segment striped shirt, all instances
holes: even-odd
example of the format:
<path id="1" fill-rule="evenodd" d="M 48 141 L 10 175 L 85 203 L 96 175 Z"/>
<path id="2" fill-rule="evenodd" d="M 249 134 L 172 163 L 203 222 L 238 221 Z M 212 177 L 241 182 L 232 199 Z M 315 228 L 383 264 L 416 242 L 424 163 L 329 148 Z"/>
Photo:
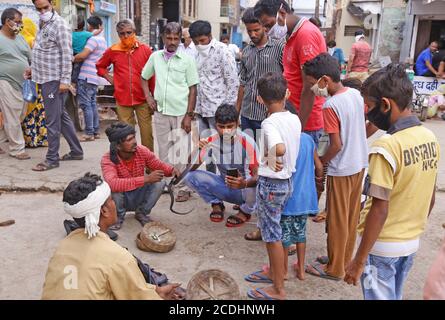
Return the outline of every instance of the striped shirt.
<path id="1" fill-rule="evenodd" d="M 265 105 L 261 104 L 257 101 L 258 90 L 257 89 L 257 83 L 261 76 L 269 72 L 276 72 L 283 73 L 284 70 L 282 61 L 283 51 L 285 44 L 285 39 L 278 40 L 269 38 L 267 44 L 263 47 L 256 47 L 252 42 L 243 50 L 241 62 L 240 79 L 240 83 L 244 88 L 244 94 L 241 111 L 241 115 L 251 120 L 260 121 L 264 120 L 267 116 L 267 109 Z"/>
<path id="2" fill-rule="evenodd" d="M 104 179 L 110 186 L 112 192 L 126 192 L 134 190 L 144 186 L 144 176 L 146 167 L 152 171 L 157 170 L 164 170 L 164 175 L 168 177 L 172 176 L 174 168 L 171 166 L 161 161 L 147 148 L 143 146 L 137 146 L 134 158 L 129 161 L 125 161 L 119 158 L 119 163 L 116 164 L 111 161 L 109 151 L 102 157 L 101 164 L 102 172 Z"/>
<path id="3" fill-rule="evenodd" d="M 39 84 L 43 84 L 52 81 L 59 81 L 64 84 L 71 84 L 72 58 L 72 36 L 70 28 L 63 18 L 54 11 L 53 17 L 46 23 L 41 22 L 40 29 L 36 37 L 35 43 L 32 52 L 32 60 L 31 64 L 32 72 L 32 80 Z"/>
<path id="4" fill-rule="evenodd" d="M 86 80 L 89 83 L 97 85 L 99 84 L 99 77 L 97 73 L 96 65 L 97 61 L 101 58 L 107 47 L 105 39 L 101 35 L 97 35 L 90 38 L 85 46 L 85 48 L 91 51 L 87 58 L 84 61 L 81 68 L 78 79 Z"/>

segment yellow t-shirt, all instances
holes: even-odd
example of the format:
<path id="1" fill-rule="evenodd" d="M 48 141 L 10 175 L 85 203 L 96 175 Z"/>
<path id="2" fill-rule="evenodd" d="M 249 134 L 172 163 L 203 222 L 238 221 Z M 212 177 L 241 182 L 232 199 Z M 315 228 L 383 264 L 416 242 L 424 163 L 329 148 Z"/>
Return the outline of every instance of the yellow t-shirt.
<path id="1" fill-rule="evenodd" d="M 125 249 L 113 241 L 104 232 L 99 232 L 95 238 L 88 239 L 83 229 L 77 229 L 69 234 L 59 245 L 49 263 L 43 288 L 42 299 L 49 300 L 160 300 L 155 286 L 146 283 L 143 275 L 138 266 L 135 258 Z"/>
<path id="2" fill-rule="evenodd" d="M 439 143 L 433 132 L 422 126 L 415 126 L 397 132 L 391 135 L 387 134 L 375 141 L 370 149 L 369 168 L 368 173 L 371 185 L 384 188 L 389 192 L 389 209 L 387 219 L 377 241 L 384 242 L 403 242 L 419 238 L 425 227 L 437 175 L 440 149 Z M 369 198 L 361 214 L 358 230 L 359 235 L 363 234 L 366 218 L 371 206 L 372 198 Z"/>

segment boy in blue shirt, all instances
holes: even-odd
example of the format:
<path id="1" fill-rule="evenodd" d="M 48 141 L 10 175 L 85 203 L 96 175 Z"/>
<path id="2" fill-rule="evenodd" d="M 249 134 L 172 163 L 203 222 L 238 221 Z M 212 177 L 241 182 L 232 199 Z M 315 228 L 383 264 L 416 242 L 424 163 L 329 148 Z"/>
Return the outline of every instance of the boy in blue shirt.
<path id="1" fill-rule="evenodd" d="M 293 191 L 291 196 L 287 202 L 281 216 L 282 238 L 283 247 L 286 249 L 296 244 L 298 260 L 294 262 L 294 269 L 299 280 L 304 280 L 305 269 L 306 227 L 306 223 L 308 216 L 315 216 L 318 212 L 318 200 L 317 191 L 322 192 L 323 186 L 323 165 L 319 159 L 313 139 L 307 133 L 301 133 L 300 144 L 296 166 L 296 170 L 292 176 Z M 285 254 L 285 267 L 287 275 L 288 258 Z"/>

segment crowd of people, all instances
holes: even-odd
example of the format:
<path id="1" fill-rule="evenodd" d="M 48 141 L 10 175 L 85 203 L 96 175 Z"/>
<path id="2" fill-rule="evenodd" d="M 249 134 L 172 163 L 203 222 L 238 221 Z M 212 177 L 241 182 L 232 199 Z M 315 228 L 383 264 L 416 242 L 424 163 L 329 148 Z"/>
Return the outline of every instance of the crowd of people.
<path id="1" fill-rule="evenodd" d="M 24 39 L 17 36 L 23 16 L 15 9 L 3 12 L 1 42 L 8 42 L 12 61 L 7 62 L 10 77 L 0 76 L 0 107 L 23 104 L 20 89 L 23 78 L 31 79 L 38 85 L 45 110 L 48 144 L 47 158 L 32 169 L 40 172 L 57 168 L 60 161 L 83 160 L 81 143 L 100 138 L 96 98 L 98 80 L 101 76 L 114 85 L 119 121 L 105 130 L 111 146 L 101 159 L 102 178 L 89 174 L 70 183 L 63 196 L 65 211 L 75 219 L 65 224 L 69 236 L 61 242 L 49 264 L 43 298 L 153 299 L 158 298 L 179 298 L 176 284 L 161 288 L 146 285 L 131 254 L 114 242 L 128 212 L 133 212 L 143 227 L 150 220 L 149 214 L 161 196 L 169 177 L 181 177 L 185 167 L 189 170 L 179 187 L 178 201 L 188 201 L 193 191 L 210 206 L 209 219 L 213 222 L 225 222 L 226 227 L 241 227 L 256 215 L 257 229 L 244 235 L 246 240 L 262 240 L 266 245 L 269 265 L 245 276 L 245 281 L 269 285 L 249 290 L 246 295 L 255 300 L 286 299 L 284 280 L 290 277 L 287 257 L 295 252 L 298 257 L 291 267 L 300 281 L 306 274 L 355 285 L 361 282 L 364 299 L 402 299 L 404 284 L 419 246 L 419 240 L 433 206 L 440 146 L 434 134 L 423 126 L 410 109 L 413 87 L 402 65 L 392 64 L 370 75 L 368 67 L 372 51 L 362 31 L 358 32 L 347 63 L 334 41 L 327 43 L 316 23 L 293 14 L 287 2 L 282 0 L 260 0 L 254 7 L 246 9 L 242 18 L 251 41 L 240 53 L 213 37 L 210 22 L 197 20 L 184 30 L 178 22 L 168 22 L 163 31 L 164 49 L 154 52 L 137 38 L 134 22 L 122 19 L 116 26 L 119 42 L 107 49 L 102 34 L 102 21 L 96 15 L 87 19 L 87 32 L 80 21 L 76 32 L 71 33 L 65 21 L 54 11 L 51 0 L 32 0 L 40 16 L 40 27 L 31 51 Z M 326 221 L 327 255 L 305 264 L 307 219 L 319 214 L 319 200 L 326 187 L 326 210 L 316 221 Z M 86 133 L 78 140 L 72 121 L 64 107 L 67 92 L 74 92 L 85 115 Z M 24 158 L 24 142 L 19 140 L 20 116 L 16 110 L 12 127 L 5 126 L 12 156 Z M 79 290 L 67 290 L 64 286 L 64 264 L 82 267 Z M 71 151 L 59 158 L 60 134 L 66 138 Z M 367 138 L 379 129 L 387 132 L 368 149 Z M 233 204 L 237 213 L 225 218 L 225 203 Z M 137 144 L 135 124 L 139 126 L 141 144 Z M 445 289 L 429 286 L 430 296 L 439 291 Z M 347 79 L 341 80 L 342 68 L 347 70 Z M 439 272 L 432 272 L 431 277 L 439 277 Z M 239 73 L 235 58 L 240 59 Z"/>

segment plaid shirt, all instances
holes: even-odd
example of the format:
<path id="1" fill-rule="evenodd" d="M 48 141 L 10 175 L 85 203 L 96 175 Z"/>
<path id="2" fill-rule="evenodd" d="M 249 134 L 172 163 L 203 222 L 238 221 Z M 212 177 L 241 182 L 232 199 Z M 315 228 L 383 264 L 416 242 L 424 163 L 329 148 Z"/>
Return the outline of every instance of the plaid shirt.
<path id="1" fill-rule="evenodd" d="M 169 165 L 162 162 L 147 148 L 143 146 L 138 146 L 133 159 L 128 162 L 119 158 L 119 163 L 115 164 L 111 161 L 109 152 L 102 157 L 101 166 L 104 179 L 110 186 L 112 192 L 126 192 L 134 190 L 144 186 L 144 176 L 146 167 L 152 171 L 157 170 L 164 170 L 164 175 L 168 177 L 172 176 L 174 168 Z"/>
<path id="2" fill-rule="evenodd" d="M 32 61 L 31 65 L 32 71 L 32 80 L 39 84 L 43 84 L 52 81 L 59 81 L 64 84 L 71 84 L 72 58 L 72 38 L 71 31 L 64 19 L 54 12 L 54 15 L 48 23 L 41 23 L 32 52 Z"/>

